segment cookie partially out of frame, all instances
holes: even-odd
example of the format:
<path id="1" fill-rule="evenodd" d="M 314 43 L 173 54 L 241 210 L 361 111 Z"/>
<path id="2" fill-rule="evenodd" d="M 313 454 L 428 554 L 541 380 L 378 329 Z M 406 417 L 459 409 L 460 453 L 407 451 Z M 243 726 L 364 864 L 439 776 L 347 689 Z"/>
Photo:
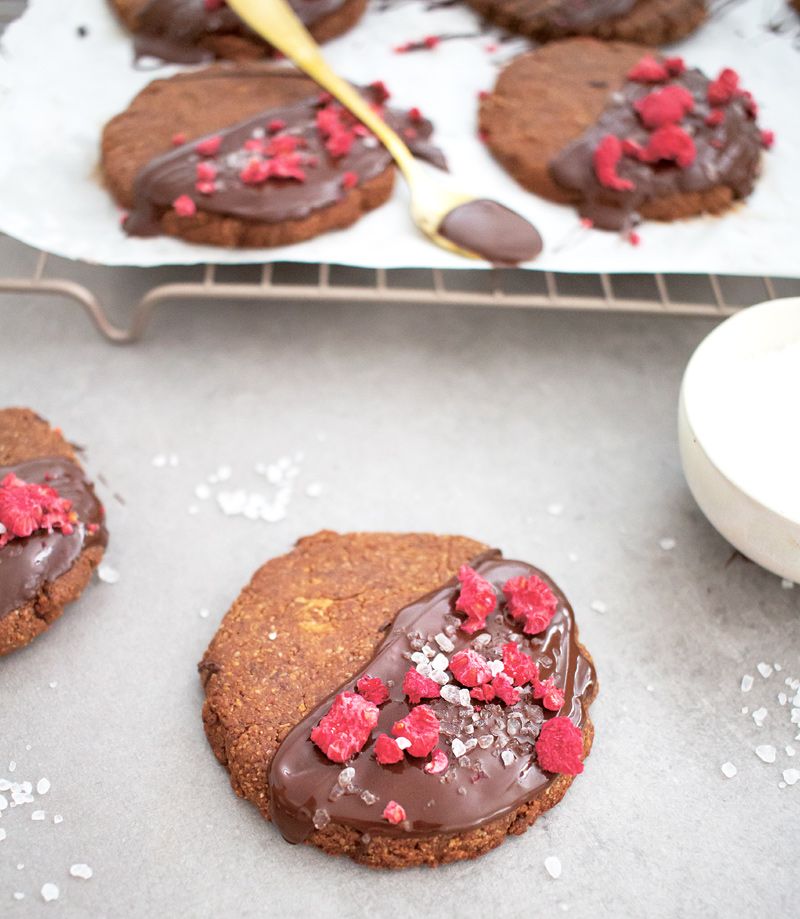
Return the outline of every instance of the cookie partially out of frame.
<path id="1" fill-rule="evenodd" d="M 598 689 L 591 658 L 579 641 L 570 605 L 550 579 L 526 564 L 503 559 L 500 553 L 465 537 L 421 534 L 337 533 L 324 531 L 300 540 L 293 551 L 259 568 L 226 615 L 199 666 L 206 697 L 203 712 L 204 728 L 215 755 L 229 772 L 234 792 L 252 802 L 290 841 L 307 843 L 373 867 L 431 866 L 481 855 L 526 828 L 563 797 L 591 746 L 594 731 L 587 710 Z M 475 647 L 499 671 L 500 644 L 511 634 L 523 663 L 538 660 L 537 685 L 521 686 L 519 700 L 495 697 L 494 689 L 479 687 L 483 703 L 463 687 L 472 681 L 459 666 L 458 652 Z M 455 576 L 489 579 L 497 593 L 496 610 L 465 621 L 455 607 L 462 589 Z M 509 579 L 522 578 L 549 611 L 528 635 L 509 613 Z M 359 750 L 343 749 L 347 736 L 328 729 L 337 705 L 361 705 L 354 718 L 370 717 L 371 734 Z M 405 671 L 427 672 L 419 659 L 439 668 L 438 678 L 459 701 L 454 707 L 443 697 L 413 697 Z M 421 758 L 413 744 L 380 736 L 425 715 L 429 731 L 432 711 L 439 723 Z M 545 758 L 543 734 L 568 733 L 563 749 L 571 745 L 569 774 L 558 774 L 559 764 Z M 511 663 L 490 686 L 509 691 Z M 385 763 L 387 749 L 399 755 L 398 763 Z M 388 690 L 388 700 L 381 696 L 376 675 Z M 505 729 L 511 719 L 518 720 L 518 730 Z M 466 740 L 467 754 L 458 746 L 458 735 Z M 453 673 L 441 676 L 445 663 Z"/>
<path id="2" fill-rule="evenodd" d="M 707 0 L 468 0 L 471 6 L 488 19 L 498 25 L 543 43 L 573 35 L 589 35 L 605 40 L 614 40 L 653 45 L 669 44 L 689 35 L 707 19 Z"/>
<path id="3" fill-rule="evenodd" d="M 644 218 L 668 221 L 705 213 L 719 214 L 750 193 L 760 172 L 762 148 L 771 144 L 771 134 L 761 131 L 756 120 L 756 105 L 734 71 L 726 68 L 714 80 L 676 58 L 660 57 L 658 53 L 638 45 L 579 37 L 551 43 L 513 59 L 500 74 L 494 88 L 480 103 L 479 124 L 486 143 L 499 162 L 524 187 L 553 201 L 573 203 L 595 226 L 621 230 Z"/>
<path id="4" fill-rule="evenodd" d="M 109 121 L 102 136 L 102 164 L 106 183 L 117 202 L 130 213 L 124 223 L 125 231 L 137 236 L 172 235 L 191 242 L 230 247 L 261 247 L 291 244 L 352 223 L 387 200 L 393 188 L 394 167 L 386 150 L 308 78 L 284 67 L 253 63 L 233 65 L 223 64 L 153 82 L 137 95 L 126 111 Z M 378 82 L 362 90 L 393 126 L 405 133 L 411 147 L 420 155 L 439 153 L 427 142 L 433 128 L 415 109 L 399 111 L 385 105 L 389 92 Z"/>
<path id="5" fill-rule="evenodd" d="M 7 408 L 0 411 L 0 540 L 0 603 L 0 656 L 27 644 L 44 631 L 62 614 L 64 607 L 80 596 L 102 557 L 107 540 L 103 510 L 81 468 L 74 450 L 61 433 L 29 409 Z M 35 512 L 38 500 L 56 499 L 49 489 L 53 489 L 58 497 L 72 502 L 69 512 L 61 502 L 62 524 L 65 513 L 72 518 L 70 522 L 52 529 L 38 528 L 26 537 L 13 536 L 14 526 L 29 530 L 28 515 Z M 44 498 L 19 486 L 19 481 L 48 488 Z"/>
<path id="6" fill-rule="evenodd" d="M 214 59 L 249 60 L 271 56 L 275 51 L 262 38 L 246 26 L 222 0 L 109 0 L 119 16 L 135 37 L 139 56 L 149 55 L 167 60 L 187 63 L 209 61 Z M 366 0 L 290 0 L 290 4 L 318 43 L 323 43 L 348 31 L 360 18 L 366 7 Z"/>

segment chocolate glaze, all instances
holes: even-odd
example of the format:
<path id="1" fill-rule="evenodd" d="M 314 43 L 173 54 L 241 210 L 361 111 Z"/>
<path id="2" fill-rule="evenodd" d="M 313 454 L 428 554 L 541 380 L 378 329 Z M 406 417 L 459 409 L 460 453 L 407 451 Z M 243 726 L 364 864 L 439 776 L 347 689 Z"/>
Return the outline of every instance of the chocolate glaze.
<path id="1" fill-rule="evenodd" d="M 503 559 L 497 550 L 479 556 L 471 564 L 498 589 L 511 577 L 533 573 L 545 579 L 555 592 L 560 604 L 547 630 L 533 637 L 523 636 L 517 623 L 506 614 L 503 603 L 488 619 L 484 632 L 492 636 L 488 646 L 480 647 L 480 635 L 470 636 L 458 628 L 464 618 L 454 613 L 459 587 L 455 579 L 400 611 L 371 662 L 318 706 L 285 737 L 272 762 L 269 776 L 271 816 L 288 842 L 299 843 L 329 821 L 371 835 L 410 837 L 439 833 L 456 835 L 509 813 L 544 793 L 556 777 L 537 768 L 533 745 L 543 720 L 557 714 L 567 716 L 580 728 L 586 723 L 586 711 L 596 692 L 595 669 L 579 647 L 573 613 L 564 595 L 546 575 L 526 563 Z M 450 766 L 442 776 L 423 772 L 424 760 L 407 756 L 402 763 L 380 766 L 373 756 L 374 739 L 410 711 L 402 690 L 403 676 L 410 665 L 408 655 L 425 641 L 438 651 L 433 636 L 446 630 L 456 648 L 447 655 L 475 646 L 490 660 L 500 658 L 500 647 L 513 635 L 522 640 L 519 645 L 539 661 L 541 678 L 553 675 L 566 700 L 559 713 L 544 711 L 528 693 L 514 706 L 483 705 L 480 714 L 439 699 L 423 700 L 435 710 L 443 725 L 439 746 L 449 754 Z M 337 781 L 344 766 L 328 760 L 308 737 L 339 692 L 352 689 L 364 673 L 381 677 L 390 687 L 390 700 L 381 706 L 378 724 L 365 748 L 348 764 L 354 768 L 353 791 L 343 792 Z M 491 726 L 482 725 L 485 718 L 498 720 L 504 731 L 487 748 L 477 746 L 456 762 L 449 743 L 456 735 L 465 741 L 491 734 Z M 408 817 L 401 825 L 392 825 L 382 818 L 382 810 L 391 799 L 401 803 Z M 513 752 L 517 758 L 507 767 L 499 757 L 504 736 L 508 739 L 502 749 Z M 512 733 L 505 729 L 510 718 L 524 727 Z"/>
<path id="2" fill-rule="evenodd" d="M 465 249 L 479 255 L 497 266 L 511 266 L 534 259 L 542 250 L 542 239 L 536 228 L 515 212 L 493 201 L 485 199 L 476 199 L 455 208 L 446 215 L 439 228 L 439 233 L 448 240 Z"/>
<path id="3" fill-rule="evenodd" d="M 578 34 L 591 29 L 603 21 L 627 14 L 635 5 L 638 0 L 556 0 L 547 4 L 548 8 L 544 10 L 545 17 L 555 26 L 570 32 Z"/>
<path id="4" fill-rule="evenodd" d="M 124 224 L 126 233 L 137 236 L 152 236 L 160 233 L 159 217 L 179 195 L 188 194 L 196 203 L 198 210 L 266 223 L 303 219 L 315 211 L 334 204 L 344 196 L 342 177 L 345 172 L 355 172 L 361 185 L 384 172 L 392 162 L 389 152 L 372 136 L 357 137 L 347 155 L 336 158 L 330 157 L 316 126 L 316 116 L 321 104 L 317 95 L 290 105 L 274 108 L 214 133 L 222 136 L 222 144 L 214 162 L 218 167 L 218 191 L 206 196 L 195 190 L 196 167 L 201 158 L 194 148 L 204 138 L 197 138 L 152 160 L 137 175 L 134 188 L 134 206 Z M 287 179 L 271 179 L 261 186 L 248 185 L 240 180 L 239 173 L 251 155 L 242 150 L 244 142 L 257 134 L 263 136 L 266 125 L 273 120 L 285 121 L 287 126 L 282 132 L 305 138 L 303 153 L 317 158 L 317 165 L 304 167 L 308 178 L 303 182 Z M 405 138 L 414 154 L 442 168 L 447 166 L 440 150 L 429 141 L 433 128 L 429 120 L 411 121 L 409 114 L 388 108 L 384 113 L 387 121 L 397 132 L 414 131 L 414 138 Z M 367 88 L 361 91 L 369 98 L 371 90 Z"/>
<path id="5" fill-rule="evenodd" d="M 230 35 L 262 40 L 226 4 L 215 10 L 205 9 L 204 0 L 150 0 L 140 13 L 138 19 L 138 30 L 134 37 L 136 58 L 153 57 L 180 63 L 200 63 L 214 60 L 214 53 L 202 45 L 203 38 L 209 35 Z M 325 16 L 341 8 L 347 0 L 289 0 L 291 7 L 306 26 L 310 26 Z"/>
<path id="6" fill-rule="evenodd" d="M 633 106 L 634 101 L 665 85 L 652 86 L 629 81 L 614 95 L 596 123 L 561 151 L 550 163 L 550 174 L 558 185 L 581 196 L 578 206 L 581 215 L 592 220 L 596 227 L 615 230 L 626 229 L 639 220 L 638 210 L 646 201 L 670 195 L 706 191 L 721 185 L 730 186 L 736 198 L 745 198 L 752 190 L 758 173 L 762 146 L 760 132 L 755 121 L 748 113 L 744 99 L 739 96 L 724 106 L 725 121 L 715 128 L 705 124 L 705 118 L 711 110 L 707 100 L 708 79 L 699 70 L 693 69 L 668 82 L 682 85 L 694 95 L 695 109 L 682 120 L 681 126 L 692 135 L 696 148 L 696 159 L 687 169 L 668 163 L 650 165 L 627 156 L 620 160 L 618 174 L 634 182 L 635 188 L 627 193 L 603 187 L 595 176 L 592 153 L 605 135 L 612 134 L 622 139 L 632 139 L 646 146 L 650 134 L 642 125 Z"/>
<path id="7" fill-rule="evenodd" d="M 52 533 L 36 532 L 27 538 L 14 538 L 0 549 L 0 618 L 34 598 L 44 584 L 52 581 L 69 570 L 83 549 L 95 545 L 106 546 L 108 537 L 104 522 L 104 511 L 91 486 L 77 465 L 61 457 L 34 459 L 14 466 L 0 467 L 0 481 L 10 472 L 27 482 L 46 484 L 71 501 L 79 519 L 72 533 L 67 535 L 56 529 Z M 98 524 L 98 529 L 90 535 L 85 528 L 90 524 Z"/>

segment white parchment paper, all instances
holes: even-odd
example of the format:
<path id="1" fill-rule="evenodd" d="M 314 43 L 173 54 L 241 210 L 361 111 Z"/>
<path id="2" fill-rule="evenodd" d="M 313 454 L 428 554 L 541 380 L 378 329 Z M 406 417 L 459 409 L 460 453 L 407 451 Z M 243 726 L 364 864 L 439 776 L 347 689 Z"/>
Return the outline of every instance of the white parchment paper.
<path id="1" fill-rule="evenodd" d="M 761 126 L 776 130 L 776 147 L 764 157 L 764 173 L 748 202 L 722 218 L 700 218 L 668 225 L 644 224 L 638 248 L 612 233 L 579 230 L 574 209 L 551 204 L 523 190 L 495 163 L 476 135 L 476 95 L 490 88 L 503 61 L 528 46 L 518 39 L 493 47 L 500 33 L 482 30 L 471 10 L 457 6 L 426 10 L 423 0 L 408 0 L 385 9 L 374 3 L 359 26 L 325 48 L 329 63 L 354 82 L 385 79 L 398 106 L 418 105 L 436 124 L 437 137 L 456 176 L 468 189 L 512 206 L 535 223 L 546 239 L 545 252 L 531 267 L 570 272 L 675 272 L 799 276 L 800 181 L 798 177 L 800 56 L 797 41 L 800 22 L 781 0 L 733 0 L 696 34 L 674 48 L 690 63 L 714 74 L 723 66 L 735 66 L 761 106 Z M 174 66 L 146 72 L 133 66 L 131 41 L 102 0 L 31 0 L 27 13 L 3 35 L 0 68 L 0 231 L 54 254 L 104 264 L 140 265 L 288 261 L 337 263 L 370 267 L 464 267 L 467 263 L 431 244 L 417 232 L 408 215 L 406 188 L 398 181 L 393 200 L 349 229 L 292 246 L 265 250 L 228 250 L 188 244 L 172 238 L 130 239 L 119 229 L 119 211 L 102 186 L 97 162 L 101 127 L 154 77 L 170 75 Z M 393 54 L 396 44 L 430 35 L 454 33 L 475 36 L 444 42 L 432 52 Z M 766 24 L 777 17 L 786 23 L 781 32 L 770 31 Z"/>

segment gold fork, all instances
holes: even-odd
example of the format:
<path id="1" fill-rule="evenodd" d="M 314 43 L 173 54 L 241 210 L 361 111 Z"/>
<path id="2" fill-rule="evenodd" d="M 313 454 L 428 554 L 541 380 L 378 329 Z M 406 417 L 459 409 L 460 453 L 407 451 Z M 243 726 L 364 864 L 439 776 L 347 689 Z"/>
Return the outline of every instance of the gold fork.
<path id="1" fill-rule="evenodd" d="M 334 97 L 373 133 L 390 153 L 407 181 L 411 194 L 411 214 L 416 225 L 439 246 L 467 257 L 486 259 L 496 264 L 512 265 L 532 259 L 542 250 L 541 238 L 535 228 L 515 212 L 493 201 L 478 198 L 458 188 L 448 176 L 435 174 L 417 160 L 397 133 L 373 111 L 354 87 L 336 74 L 326 62 L 317 44 L 285 0 L 228 0 L 228 5 L 253 29 Z"/>

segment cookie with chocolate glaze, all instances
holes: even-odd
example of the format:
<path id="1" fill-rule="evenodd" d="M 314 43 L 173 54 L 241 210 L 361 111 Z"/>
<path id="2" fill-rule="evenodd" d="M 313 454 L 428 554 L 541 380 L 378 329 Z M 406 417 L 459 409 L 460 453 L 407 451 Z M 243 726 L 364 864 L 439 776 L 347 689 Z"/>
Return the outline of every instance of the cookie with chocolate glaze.
<path id="1" fill-rule="evenodd" d="M 208 63 L 214 59 L 249 60 L 272 56 L 275 50 L 252 30 L 221 0 L 109 0 L 119 16 L 134 35 L 137 57 L 149 56 L 180 63 Z M 346 32 L 360 19 L 366 7 L 366 0 L 289 0 L 291 6 L 317 42 L 323 43 Z"/>
<path id="2" fill-rule="evenodd" d="M 696 69 L 688 69 L 681 58 L 664 58 L 642 46 L 579 37 L 553 43 L 515 58 L 500 74 L 494 88 L 480 103 L 479 122 L 483 137 L 495 157 L 522 186 L 556 202 L 573 203 L 595 227 L 625 230 L 642 218 L 669 221 L 705 213 L 719 214 L 751 193 L 760 170 L 762 148 L 771 144 L 771 136 L 757 127 L 755 101 L 739 84 L 739 75 L 727 68 L 713 81 Z"/>
<path id="3" fill-rule="evenodd" d="M 289 244 L 349 225 L 390 198 L 395 170 L 389 155 L 371 134 L 304 75 L 284 67 L 253 63 L 235 65 L 223 64 L 153 82 L 137 95 L 127 110 L 107 124 L 102 137 L 102 163 L 106 182 L 113 196 L 129 213 L 123 227 L 130 235 L 172 235 L 193 242 L 230 247 L 262 247 Z M 362 91 L 396 129 L 402 132 L 416 153 L 441 164 L 442 156 L 429 141 L 433 126 L 415 109 L 400 111 L 385 106 L 389 94 L 380 82 Z"/>
<path id="4" fill-rule="evenodd" d="M 61 615 L 65 606 L 80 597 L 103 554 L 107 541 L 103 509 L 78 462 L 74 450 L 60 432 L 30 410 L 22 408 L 0 409 L 0 656 L 27 644 L 44 631 Z"/>
<path id="5" fill-rule="evenodd" d="M 198 667 L 206 695 L 202 718 L 212 750 L 229 772 L 234 792 L 252 802 L 291 843 L 304 842 L 373 867 L 431 866 L 481 855 L 526 828 L 563 797 L 591 746 L 594 730 L 587 711 L 598 690 L 591 656 L 580 643 L 571 608 L 557 586 L 541 572 L 468 538 L 425 534 L 337 533 L 324 531 L 300 540 L 291 553 L 265 563 L 233 604 Z"/>
<path id="6" fill-rule="evenodd" d="M 524 35 L 539 42 L 545 42 L 575 35 L 586 35 L 610 41 L 614 40 L 651 45 L 669 44 L 689 35 L 704 22 L 708 14 L 706 0 L 468 0 L 470 5 L 489 20 L 513 32 Z"/>

